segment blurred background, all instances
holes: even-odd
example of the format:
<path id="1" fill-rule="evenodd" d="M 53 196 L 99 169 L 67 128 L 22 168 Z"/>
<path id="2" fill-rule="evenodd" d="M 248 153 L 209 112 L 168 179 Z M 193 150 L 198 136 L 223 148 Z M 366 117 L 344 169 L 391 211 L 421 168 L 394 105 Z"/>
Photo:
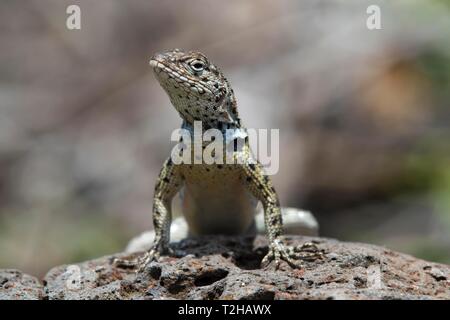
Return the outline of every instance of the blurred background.
<path id="1" fill-rule="evenodd" d="M 63 1 L 59 0 L 1 0 L 0 5 L 0 268 L 16 268 L 40 276 L 55 265 L 85 260 L 121 251 L 132 237 L 152 227 L 151 216 L 153 188 L 160 167 L 172 148 L 170 133 L 180 125 L 180 120 L 148 66 L 149 57 L 159 51 L 174 48 L 201 50 L 225 72 L 235 91 L 242 118 L 246 126 L 254 128 L 280 128 L 280 171 L 273 178 L 283 205 L 309 209 L 319 218 L 322 236 L 374 243 L 430 260 L 450 264 L 450 2 L 445 0 L 411 1 L 290 1 L 130 0 Z M 67 30 L 66 9 L 72 3 L 81 7 L 81 30 Z M 370 3 L 381 7 L 381 30 L 368 30 L 366 9 Z"/>

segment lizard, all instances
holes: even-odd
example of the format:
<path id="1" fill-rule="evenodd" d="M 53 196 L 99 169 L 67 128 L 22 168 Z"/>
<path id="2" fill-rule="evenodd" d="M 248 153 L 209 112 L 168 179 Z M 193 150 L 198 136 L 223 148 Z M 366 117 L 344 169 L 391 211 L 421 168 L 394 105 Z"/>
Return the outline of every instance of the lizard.
<path id="1" fill-rule="evenodd" d="M 149 62 L 159 83 L 167 94 L 172 104 L 182 119 L 182 127 L 192 133 L 195 122 L 200 122 L 203 130 L 217 129 L 225 136 L 227 131 L 236 132 L 238 137 L 244 131 L 244 142 L 241 150 L 232 154 L 237 163 L 229 164 L 200 164 L 174 163 L 172 156 L 166 160 L 159 174 L 155 188 L 153 202 L 154 241 L 139 263 L 139 270 L 143 270 L 150 262 L 169 252 L 170 232 L 172 218 L 171 202 L 176 193 L 183 192 L 183 214 L 189 229 L 189 234 L 194 236 L 215 234 L 236 235 L 254 232 L 256 208 L 255 204 L 260 200 L 264 213 L 264 222 L 269 243 L 269 250 L 261 262 L 261 266 L 267 266 L 273 261 L 277 269 L 283 260 L 293 267 L 300 267 L 301 251 L 307 247 L 309 252 L 313 244 L 307 243 L 299 248 L 288 246 L 282 242 L 283 219 L 279 198 L 270 177 L 266 174 L 262 165 L 253 158 L 247 135 L 238 113 L 237 104 L 234 92 L 221 70 L 200 52 L 175 49 L 153 55 Z"/>

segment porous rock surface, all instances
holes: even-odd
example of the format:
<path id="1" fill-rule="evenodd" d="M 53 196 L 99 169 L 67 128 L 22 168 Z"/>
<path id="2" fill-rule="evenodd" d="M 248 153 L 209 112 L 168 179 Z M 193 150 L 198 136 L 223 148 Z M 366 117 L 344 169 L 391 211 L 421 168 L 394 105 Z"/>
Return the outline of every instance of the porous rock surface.
<path id="1" fill-rule="evenodd" d="M 39 300 L 44 298 L 44 292 L 42 284 L 40 283 L 38 279 L 32 276 L 25 274 L 18 270 L 10 269 L 4 269 L 0 271 L 0 300 Z"/>
<path id="2" fill-rule="evenodd" d="M 45 289 L 45 298 L 52 299 L 450 299 L 450 266 L 425 261 L 381 247 L 366 244 L 342 242 L 330 239 L 295 236 L 285 237 L 286 242 L 292 245 L 301 245 L 306 242 L 313 242 L 323 254 L 303 262 L 303 268 L 293 269 L 283 263 L 278 270 L 270 267 L 261 270 L 260 263 L 268 249 L 265 237 L 253 237 L 205 237 L 197 239 L 188 239 L 172 245 L 175 254 L 171 256 L 164 256 L 157 262 L 151 262 L 143 272 L 138 274 L 131 268 L 119 268 L 112 263 L 115 257 L 131 259 L 138 257 L 140 253 L 108 256 L 74 265 L 65 265 L 56 267 L 50 270 L 44 279 Z M 0 294 L 4 289 L 0 286 Z"/>

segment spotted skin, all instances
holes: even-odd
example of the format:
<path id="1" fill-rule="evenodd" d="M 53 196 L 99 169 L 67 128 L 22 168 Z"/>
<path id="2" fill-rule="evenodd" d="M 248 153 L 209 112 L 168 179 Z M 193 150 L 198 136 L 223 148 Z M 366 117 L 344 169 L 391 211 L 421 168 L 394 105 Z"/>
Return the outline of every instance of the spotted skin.
<path id="1" fill-rule="evenodd" d="M 268 175 L 266 175 L 262 166 L 253 157 L 246 137 L 243 147 L 233 153 L 233 157 L 239 164 L 174 164 L 170 158 L 166 161 L 159 175 L 155 190 L 153 205 L 153 220 L 155 231 L 154 243 L 141 262 L 141 270 L 151 261 L 168 251 L 171 217 L 170 201 L 183 188 L 183 212 L 192 235 L 218 234 L 243 234 L 250 232 L 254 222 L 255 206 L 258 200 L 263 204 L 266 230 L 269 241 L 269 251 L 262 261 L 262 265 L 268 265 L 273 260 L 277 268 L 282 260 L 297 268 L 298 248 L 287 247 L 281 240 L 282 220 L 279 198 Z M 183 121 L 182 127 L 192 131 L 195 121 L 200 121 L 203 130 L 214 128 L 219 130 L 225 135 L 225 129 L 245 129 L 241 124 L 233 91 L 221 71 L 200 52 L 186 52 L 177 49 L 154 55 L 150 62 L 156 77 Z"/>

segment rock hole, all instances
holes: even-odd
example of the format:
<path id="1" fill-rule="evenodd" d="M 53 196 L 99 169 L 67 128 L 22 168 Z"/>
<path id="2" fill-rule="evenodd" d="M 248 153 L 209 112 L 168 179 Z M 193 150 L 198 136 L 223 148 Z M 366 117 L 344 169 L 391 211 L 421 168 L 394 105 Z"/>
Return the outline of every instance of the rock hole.
<path id="1" fill-rule="evenodd" d="M 151 266 L 148 271 L 150 275 L 153 279 L 158 280 L 161 276 L 162 271 L 161 267 L 157 266 Z"/>
<path id="2" fill-rule="evenodd" d="M 233 262 L 238 268 L 245 270 L 253 270 L 260 269 L 261 267 L 261 262 L 264 257 L 268 251 L 267 249 L 265 252 L 253 252 L 250 254 L 238 254 L 234 257 Z"/>
<path id="3" fill-rule="evenodd" d="M 181 284 L 177 283 L 173 283 L 175 284 L 171 284 L 168 288 L 169 293 L 174 295 L 179 293 L 185 289 L 185 286 Z"/>
<path id="4" fill-rule="evenodd" d="M 206 293 L 205 299 L 210 300 L 214 300 L 219 299 L 222 294 L 224 291 L 224 284 L 217 284 L 219 285 L 214 285 L 213 288 Z"/>
<path id="5" fill-rule="evenodd" d="M 239 300 L 274 300 L 275 298 L 275 292 L 267 290 L 259 290 L 259 291 L 244 297 Z"/>
<path id="6" fill-rule="evenodd" d="M 205 286 L 212 284 L 220 280 L 225 278 L 228 274 L 229 273 L 227 270 L 223 269 L 213 269 L 215 270 L 210 270 L 202 273 L 194 280 L 194 284 L 198 287 Z"/>

